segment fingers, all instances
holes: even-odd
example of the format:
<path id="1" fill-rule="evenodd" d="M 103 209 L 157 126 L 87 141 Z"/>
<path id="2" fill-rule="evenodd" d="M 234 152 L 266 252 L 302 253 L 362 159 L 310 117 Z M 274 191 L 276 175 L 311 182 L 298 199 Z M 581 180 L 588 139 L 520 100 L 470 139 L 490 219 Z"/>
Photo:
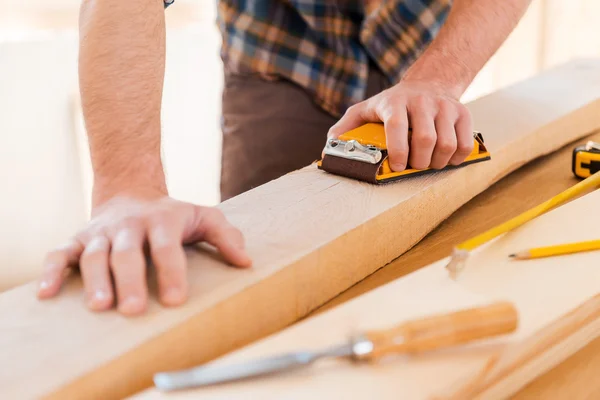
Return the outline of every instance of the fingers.
<path id="1" fill-rule="evenodd" d="M 412 106 L 409 106 L 410 120 L 412 130 L 412 134 L 410 146 L 409 163 L 412 168 L 419 169 L 427 169 L 430 165 L 433 151 L 437 141 L 436 128 L 434 122 L 435 110 L 431 100 L 423 96 L 419 96 L 413 101 Z"/>
<path id="2" fill-rule="evenodd" d="M 43 265 L 42 276 L 40 280 L 38 291 L 38 298 L 43 299 L 53 297 L 58 293 L 63 282 L 66 269 L 77 262 L 83 249 L 82 244 L 76 240 L 72 240 L 64 246 L 49 253 L 46 258 Z"/>
<path id="3" fill-rule="evenodd" d="M 199 212 L 203 213 L 199 227 L 203 234 L 203 238 L 209 243 L 217 248 L 221 253 L 226 261 L 238 267 L 245 268 L 250 267 L 252 262 L 245 250 L 244 239 L 242 233 L 227 221 L 221 211 L 217 209 L 213 209 L 199 208 Z"/>
<path id="4" fill-rule="evenodd" d="M 441 103 L 439 111 L 435 119 L 435 127 L 437 135 L 437 138 L 432 157 L 430 167 L 434 169 L 441 169 L 447 166 L 449 161 L 456 151 L 457 147 L 457 140 L 454 126 L 456 119 L 456 113 L 452 107 L 446 103 Z"/>
<path id="5" fill-rule="evenodd" d="M 399 110 L 384 122 L 384 126 L 386 133 L 386 137 L 390 166 L 393 171 L 399 172 L 405 170 L 408 160 L 409 151 L 408 134 L 408 118 L 406 109 L 403 110 Z"/>
<path id="6" fill-rule="evenodd" d="M 114 297 L 110 277 L 109 266 L 110 240 L 105 236 L 101 235 L 95 237 L 88 241 L 82 254 L 80 260 L 80 268 L 86 294 L 87 304 L 90 309 L 94 311 L 100 311 L 108 309 L 112 306 Z"/>
<path id="7" fill-rule="evenodd" d="M 327 136 L 329 139 L 338 137 L 343 134 L 368 122 L 379 122 L 380 120 L 376 112 L 374 101 L 370 100 L 367 100 L 349 107 L 345 113 L 336 124 L 333 125 L 330 129 Z"/>
<path id="8" fill-rule="evenodd" d="M 182 229 L 176 221 L 172 219 L 162 218 L 156 218 L 152 223 L 148 229 L 148 237 L 152 259 L 156 268 L 159 288 L 159 297 L 161 302 L 165 305 L 171 306 L 183 304 L 187 297 L 187 263 L 184 251 L 182 247 Z"/>
<path id="9" fill-rule="evenodd" d="M 458 165 L 463 162 L 468 155 L 473 151 L 474 144 L 472 119 L 469 111 L 466 107 L 461 105 L 459 109 L 459 117 L 455 124 L 457 143 L 457 148 L 455 153 L 448 162 L 453 165 Z"/>
<path id="10" fill-rule="evenodd" d="M 135 223 L 131 223 L 117 232 L 113 239 L 110 261 L 112 272 L 114 278 L 118 301 L 118 308 L 120 312 L 126 315 L 135 315 L 144 312 L 147 306 L 148 298 L 148 291 L 146 281 L 146 264 L 143 252 L 144 233 L 143 226 Z"/>
<path id="11" fill-rule="evenodd" d="M 449 165 L 460 165 L 473 150 L 472 121 L 468 109 L 453 98 L 439 94 L 439 88 L 433 88 L 421 82 L 404 82 L 384 91 L 373 97 L 349 108 L 344 115 L 328 132 L 328 138 L 335 138 L 366 123 L 383 121 L 385 126 L 390 166 L 393 171 L 403 171 L 407 166 L 421 170 L 429 168 L 441 169 Z"/>
<path id="12" fill-rule="evenodd" d="M 252 263 L 246 252 L 242 233 L 230 224 L 218 209 L 200 207 L 164 198 L 151 203 L 134 200 L 116 202 L 102 212 L 69 244 L 50 253 L 46 258 L 37 296 L 42 299 L 56 295 L 62 284 L 68 267 L 79 264 L 84 285 L 88 308 L 95 311 L 107 310 L 116 303 L 120 312 L 126 315 L 140 314 L 146 310 L 148 303 L 148 290 L 146 272 L 145 245 L 149 244 L 150 254 L 156 268 L 159 287 L 160 302 L 169 306 L 182 304 L 188 297 L 187 278 L 187 259 L 182 245 L 204 240 L 218 248 L 228 262 L 240 267 L 249 267 Z"/>
<path id="13" fill-rule="evenodd" d="M 187 226 L 182 226 L 176 220 L 156 219 L 148 230 L 148 238 L 152 258 L 156 267 L 159 287 L 159 296 L 164 305 L 179 305 L 187 299 L 187 260 L 181 243 L 189 243 L 203 240 L 216 247 L 221 253 L 227 262 L 239 267 L 250 267 L 252 262 L 245 250 L 243 235 L 228 222 L 222 212 L 215 208 L 193 206 L 189 209 L 193 215 L 183 218 L 185 222 L 193 221 Z"/>
<path id="14" fill-rule="evenodd" d="M 467 108 L 459 103 L 445 99 L 440 100 L 432 106 L 431 101 L 423 97 L 416 97 L 410 110 L 410 118 L 412 126 L 412 135 L 410 149 L 409 163 L 412 168 L 421 169 L 431 168 L 436 169 L 441 169 L 449 165 L 460 165 L 473 150 L 472 121 Z"/>

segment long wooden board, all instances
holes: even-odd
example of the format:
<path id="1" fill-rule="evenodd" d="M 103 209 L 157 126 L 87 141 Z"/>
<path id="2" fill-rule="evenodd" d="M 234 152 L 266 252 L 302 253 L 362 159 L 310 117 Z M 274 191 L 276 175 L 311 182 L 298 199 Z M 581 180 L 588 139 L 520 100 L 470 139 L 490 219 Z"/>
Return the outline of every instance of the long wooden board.
<path id="1" fill-rule="evenodd" d="M 483 133 L 493 160 L 460 169 L 433 174 L 382 187 L 378 187 L 323 173 L 313 165 L 257 188 L 220 205 L 230 220 L 244 231 L 255 266 L 250 270 L 232 270 L 209 252 L 193 250 L 189 252 L 192 297 L 186 306 L 166 311 L 153 301 L 146 316 L 127 320 L 113 312 L 99 315 L 89 313 L 83 305 L 80 280 L 73 280 L 60 297 L 52 301 L 41 303 L 34 298 L 35 287 L 31 284 L 14 289 L 0 296 L 0 392 L 11 397 L 86 398 L 120 398 L 151 385 L 151 374 L 162 369 L 181 368 L 207 361 L 289 325 L 334 296 L 406 251 L 463 204 L 501 178 L 522 165 L 600 127 L 600 60 L 582 60 L 556 69 L 468 104 L 475 121 L 475 128 Z M 29 384 L 32 377 L 36 379 L 36 385 Z"/>
<path id="2" fill-rule="evenodd" d="M 590 342 L 600 335 L 600 251 L 550 258 L 517 262 L 509 260 L 508 255 L 524 248 L 596 238 L 600 237 L 600 214 L 594 212 L 600 203 L 600 189 L 551 212 L 504 236 L 474 254 L 464 274 L 456 281 L 450 279 L 445 268 L 447 258 L 285 330 L 280 333 L 219 359 L 215 363 L 234 363 L 274 354 L 302 349 L 316 349 L 343 342 L 349 333 L 361 329 L 384 328 L 409 319 L 428 314 L 456 310 L 502 300 L 512 301 L 520 313 L 519 329 L 513 334 L 461 347 L 409 357 L 392 357 L 377 365 L 353 365 L 345 360 L 331 360 L 318 363 L 305 370 L 240 382 L 171 393 L 149 390 L 133 397 L 137 399 L 179 400 L 196 398 L 207 399 L 302 399 L 306 398 L 355 399 L 373 398 L 380 399 L 504 399 Z M 581 229 L 581 220 L 586 220 L 586 229 Z"/>
<path id="3" fill-rule="evenodd" d="M 431 233 L 414 247 L 392 262 L 352 287 L 307 316 L 308 318 L 337 306 L 374 289 L 426 266 L 450 254 L 453 246 L 508 220 L 554 196 L 578 182 L 570 168 L 573 148 L 584 144 L 589 140 L 600 142 L 600 132 L 596 132 L 564 147 L 549 155 L 530 163 L 504 178 L 463 206 Z M 595 379 L 595 375 L 600 368 L 600 337 L 548 372 L 538 377 L 510 398 L 514 400 L 545 399 L 600 399 L 600 381 Z"/>
<path id="4" fill-rule="evenodd" d="M 597 371 L 600 370 L 600 336 L 592 342 L 549 371 L 545 373 L 529 383 L 515 395 L 512 396 L 512 400 L 544 399 L 560 398 L 585 399 L 595 399 L 600 398 L 600 382 L 597 381 Z"/>

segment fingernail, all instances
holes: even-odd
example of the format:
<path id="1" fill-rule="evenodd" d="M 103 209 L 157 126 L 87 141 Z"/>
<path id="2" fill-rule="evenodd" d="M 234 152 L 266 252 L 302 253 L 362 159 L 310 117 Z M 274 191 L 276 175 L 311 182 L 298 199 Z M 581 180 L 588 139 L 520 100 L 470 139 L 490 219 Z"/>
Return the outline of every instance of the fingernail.
<path id="1" fill-rule="evenodd" d="M 107 300 L 109 298 L 109 294 L 106 291 L 102 290 L 99 289 L 94 292 L 93 297 L 92 295 L 93 300 L 100 302 Z"/>
<path id="2" fill-rule="evenodd" d="M 144 306 L 142 300 L 138 297 L 134 296 L 130 296 L 123 300 L 119 306 L 119 311 L 125 314 L 133 314 L 138 313 L 142 311 Z"/>
<path id="3" fill-rule="evenodd" d="M 52 294 L 48 291 L 50 289 L 51 285 L 51 281 L 47 280 L 42 280 L 39 284 L 37 293 L 37 297 L 41 299 L 43 299 L 48 297 Z"/>
<path id="4" fill-rule="evenodd" d="M 171 289 L 167 289 L 162 297 L 163 302 L 169 305 L 176 305 L 180 304 L 185 300 L 185 296 L 182 290 L 181 290 L 177 288 L 169 288 Z"/>
<path id="5" fill-rule="evenodd" d="M 103 290 L 99 289 L 98 288 L 88 299 L 88 306 L 93 309 L 105 307 L 106 306 L 106 302 L 108 301 L 110 297 L 109 293 Z"/>
<path id="6" fill-rule="evenodd" d="M 391 167 L 394 171 L 403 171 L 405 169 L 405 165 L 403 164 L 392 164 Z"/>
<path id="7" fill-rule="evenodd" d="M 44 280 L 40 282 L 39 287 L 40 290 L 44 290 L 48 289 L 51 285 L 51 282 L 48 280 Z"/>

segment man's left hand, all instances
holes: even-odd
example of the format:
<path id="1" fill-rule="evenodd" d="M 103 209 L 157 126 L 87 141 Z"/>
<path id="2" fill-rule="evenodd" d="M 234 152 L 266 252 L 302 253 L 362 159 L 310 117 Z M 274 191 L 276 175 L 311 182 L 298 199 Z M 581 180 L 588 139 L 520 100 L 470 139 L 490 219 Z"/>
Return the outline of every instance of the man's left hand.
<path id="1" fill-rule="evenodd" d="M 469 110 L 452 95 L 452 90 L 446 89 L 439 84 L 421 81 L 402 81 L 396 85 L 368 99 L 349 108 L 340 120 L 329 130 L 328 138 L 335 138 L 348 131 L 369 122 L 383 122 L 385 128 L 390 166 L 395 171 L 403 171 L 408 165 L 412 168 L 421 169 L 431 168 L 440 169 L 448 165 L 457 165 L 463 162 L 473 149 L 473 135 L 472 120 Z"/>

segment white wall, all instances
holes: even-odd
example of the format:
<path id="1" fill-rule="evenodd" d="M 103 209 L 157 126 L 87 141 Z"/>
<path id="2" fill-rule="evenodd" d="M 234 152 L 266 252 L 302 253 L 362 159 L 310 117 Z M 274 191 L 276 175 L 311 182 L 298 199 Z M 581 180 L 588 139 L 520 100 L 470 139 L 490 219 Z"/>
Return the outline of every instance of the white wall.
<path id="1" fill-rule="evenodd" d="M 56 38 L 33 38 L 26 43 L 18 42 L 0 42 L 0 187 L 2 191 L 2 206 L 0 210 L 0 289 L 21 278 L 23 271 L 31 271 L 38 262 L 41 251 L 73 231 L 84 218 L 84 205 L 81 201 L 81 186 L 78 180 L 78 167 L 68 104 L 74 88 L 73 81 L 76 72 L 72 36 L 66 35 Z"/>

